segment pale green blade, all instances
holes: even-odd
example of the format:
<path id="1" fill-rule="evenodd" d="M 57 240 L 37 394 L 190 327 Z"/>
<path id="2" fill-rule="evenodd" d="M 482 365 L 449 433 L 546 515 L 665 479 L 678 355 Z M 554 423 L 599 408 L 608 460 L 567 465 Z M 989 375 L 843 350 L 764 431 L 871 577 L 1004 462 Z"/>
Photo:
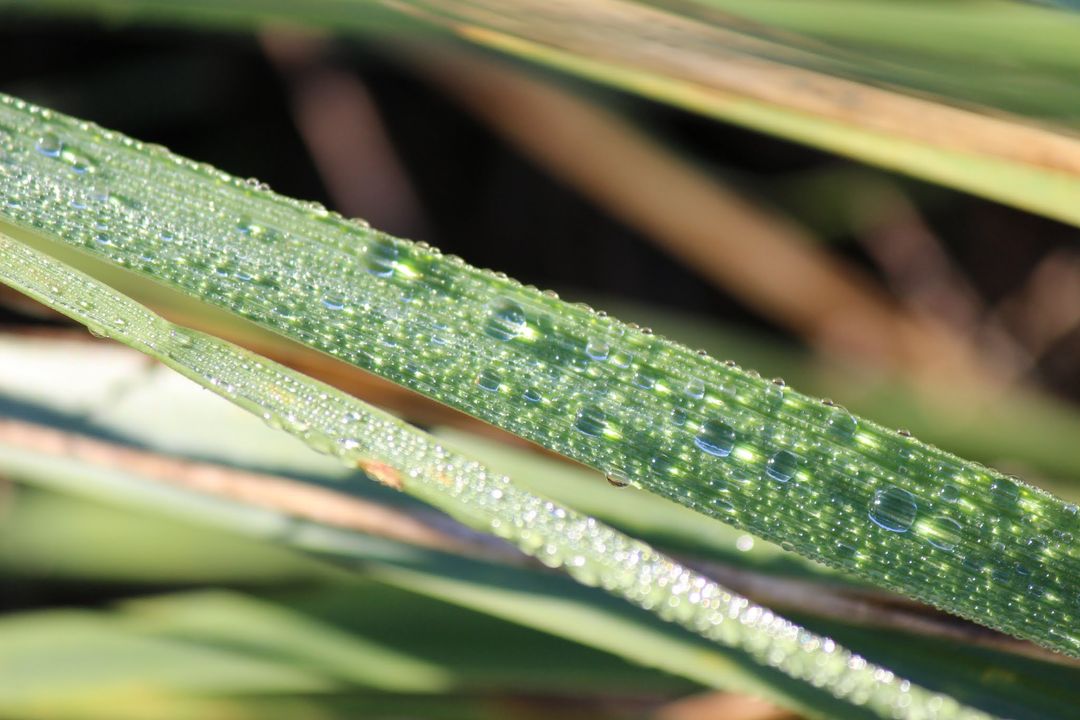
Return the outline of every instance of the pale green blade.
<path id="1" fill-rule="evenodd" d="M 101 129 L 9 98 L 0 103 L 0 197 L 0 226 L 25 239 L 50 238 L 161 282 L 521 435 L 609 474 L 617 482 L 640 486 L 848 572 L 985 624 L 1067 653 L 1080 654 L 1080 549 L 1071 540 L 1080 527 L 1078 508 L 1020 481 L 974 464 L 749 372 L 554 296 L 341 218 L 320 206 L 282 198 L 257 185 Z M 99 325 L 99 332 L 122 332 L 122 327 Z"/>
<path id="2" fill-rule="evenodd" d="M 886 718 L 981 718 L 989 715 L 922 688 L 777 615 L 602 523 L 523 490 L 475 461 L 446 449 L 430 436 L 343 393 L 213 337 L 174 326 L 122 294 L 5 235 L 0 235 L 0 275 L 4 282 L 87 325 L 93 331 L 111 336 L 147 353 L 236 404 L 303 439 L 309 446 L 366 470 L 383 483 L 420 497 L 468 525 L 503 537 L 551 568 L 562 568 L 580 583 L 598 586 L 718 644 L 745 653 L 762 664 Z M 608 623 L 590 623 L 593 632 L 601 632 Z"/>
<path id="3" fill-rule="evenodd" d="M 805 714 L 830 718 L 842 715 L 843 707 L 818 694 L 800 692 L 796 683 L 779 674 L 755 669 L 747 659 L 733 654 L 725 666 L 702 659 L 720 650 L 702 645 L 672 626 L 658 632 L 643 613 L 606 602 L 602 594 L 577 588 L 560 577 L 476 563 L 446 562 L 446 558 L 412 556 L 407 574 L 391 570 L 380 577 L 446 601 L 597 647 L 650 666 L 662 665 L 668 672 L 696 677 L 705 684 L 761 694 Z M 28 499 L 21 492 L 14 507 L 17 525 L 0 537 L 4 550 L 13 552 L 41 544 L 29 558 L 15 558 L 23 572 L 32 572 L 35 559 L 46 578 L 56 573 L 169 582 L 182 582 L 192 577 L 184 561 L 177 565 L 175 554 L 161 552 L 161 530 L 191 551 L 188 562 L 218 564 L 215 554 L 247 562 L 232 549 L 245 539 L 223 532 L 208 536 L 205 516 L 193 515 L 189 523 L 169 518 L 180 509 L 166 497 L 145 505 L 132 493 L 113 496 L 114 501 L 155 513 L 144 517 L 122 509 L 88 504 L 42 492 Z M 459 617 L 402 596 L 372 608 L 370 591 L 352 599 L 348 588 L 340 589 L 338 601 L 305 601 L 305 595 L 286 594 L 285 604 L 394 647 L 454 667 L 455 673 L 482 682 L 495 668 L 500 687 L 553 688 L 573 677 L 615 692 L 619 681 L 611 675 L 609 662 L 546 646 L 537 639 L 501 627 L 488 634 L 481 616 Z M 917 637 L 904 633 L 833 626 L 832 631 L 858 639 L 857 647 L 878 660 L 906 664 L 909 674 L 967 701 L 1009 717 L 1036 720 L 1070 718 L 1077 701 L 1076 669 L 960 646 L 953 640 Z M 92 498 L 105 489 L 81 469 L 75 469 L 68 491 Z M 37 474 L 20 476 L 28 483 L 47 485 L 58 476 L 73 472 L 57 457 Z M 339 546 L 340 558 L 351 557 L 369 571 L 379 556 L 357 554 L 355 545 L 352 553 Z M 622 619 L 613 631 L 596 632 L 597 619 L 613 613 Z M 633 676 L 634 687 L 665 687 L 663 677 Z M 55 646 L 51 655 L 56 673 L 73 666 Z M 266 538 L 277 543 L 303 538 L 304 532 L 297 529 Z M 11 474 L 10 458 L 0 445 L 0 468 Z M 284 581 L 295 584 L 295 571 L 284 565 Z M 49 678 L 34 686 L 48 695 Z M 174 628 L 166 613 L 153 613 Z M 51 528 L 50 543 L 41 542 Z"/>

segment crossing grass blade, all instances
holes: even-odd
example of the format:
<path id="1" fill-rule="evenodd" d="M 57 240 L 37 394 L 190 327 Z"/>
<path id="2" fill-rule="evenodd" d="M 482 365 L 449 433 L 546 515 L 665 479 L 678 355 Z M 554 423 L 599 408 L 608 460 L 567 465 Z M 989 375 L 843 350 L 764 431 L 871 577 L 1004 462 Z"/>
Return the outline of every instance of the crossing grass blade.
<path id="1" fill-rule="evenodd" d="M 425 433 L 336 390 L 220 340 L 169 323 L 127 297 L 6 235 L 0 235 L 0 277 L 5 283 L 87 325 L 92 331 L 114 338 L 147 353 L 218 394 L 304 440 L 312 448 L 359 467 L 380 482 L 419 497 L 473 527 L 497 534 L 551 568 L 560 568 L 585 585 L 598 586 L 721 645 L 747 653 L 761 663 L 884 717 L 982 718 L 991 716 L 922 688 L 757 605 L 600 522 L 523 490 L 475 461 L 448 450 Z"/>

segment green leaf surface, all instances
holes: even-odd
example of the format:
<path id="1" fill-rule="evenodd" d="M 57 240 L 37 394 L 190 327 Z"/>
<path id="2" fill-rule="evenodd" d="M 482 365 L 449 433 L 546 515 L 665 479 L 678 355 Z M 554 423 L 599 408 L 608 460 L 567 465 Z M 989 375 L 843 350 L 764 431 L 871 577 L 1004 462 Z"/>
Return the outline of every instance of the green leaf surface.
<path id="1" fill-rule="evenodd" d="M 983 718 L 985 714 L 909 682 L 731 592 L 650 548 L 592 519 L 514 486 L 508 479 L 436 443 L 424 433 L 335 390 L 215 338 L 170 324 L 121 294 L 47 256 L 5 236 L 0 236 L 0 266 L 4 282 L 89 326 L 92 331 L 111 336 L 149 354 L 233 402 L 300 437 L 312 447 L 370 471 L 383 482 L 428 501 L 470 526 L 497 534 L 552 568 L 562 568 L 582 584 L 598 586 L 795 680 L 801 694 L 822 692 L 879 716 Z M 409 562 L 410 553 L 387 553 L 398 565 Z"/>
<path id="2" fill-rule="evenodd" d="M 395 239 L 313 205 L 283 198 L 259 186 L 82 122 L 8 98 L 0 103 L 0 143 L 6 158 L 0 178 L 0 224 L 27 241 L 55 240 L 163 283 L 460 409 L 601 470 L 618 482 L 637 485 L 870 581 L 1066 653 L 1080 653 L 1076 598 L 1080 596 L 1080 551 L 1071 539 L 1080 526 L 1078 508 L 1025 483 L 964 460 L 724 362 L 488 271 L 480 271 L 428 247 Z M 104 317 L 90 285 L 55 283 L 38 288 L 37 297 L 87 319 L 98 333 L 126 335 L 125 319 Z M 226 383 L 212 364 L 200 366 L 224 394 L 248 391 L 242 360 L 222 360 L 235 376 Z M 254 408 L 275 424 L 295 427 L 295 398 L 285 394 L 271 410 L 261 398 Z M 333 452 L 349 429 L 339 418 L 316 443 Z M 156 353 L 183 351 L 183 332 L 156 339 Z"/>

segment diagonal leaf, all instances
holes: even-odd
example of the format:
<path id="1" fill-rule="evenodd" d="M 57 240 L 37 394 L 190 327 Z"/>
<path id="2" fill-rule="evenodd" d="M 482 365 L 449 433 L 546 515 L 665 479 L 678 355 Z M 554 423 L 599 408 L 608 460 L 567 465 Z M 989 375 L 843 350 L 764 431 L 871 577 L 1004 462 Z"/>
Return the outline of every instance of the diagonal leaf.
<path id="1" fill-rule="evenodd" d="M 886 587 L 1063 652 L 1080 654 L 1076 598 L 1080 596 L 1080 550 L 1071 539 L 1080 526 L 1078 508 L 1020 481 L 969 462 L 748 372 L 540 291 L 344 219 L 315 205 L 285 199 L 258 186 L 82 122 L 8 98 L 0 103 L 0 196 L 0 226 L 28 240 L 50 238 L 160 281 L 607 472 L 618 483 L 633 483 Z M 88 295 L 74 311 L 101 315 Z M 124 333 L 124 327 L 98 320 L 97 332 Z M 64 286 L 56 284 L 41 297 L 52 302 Z M 289 425 L 293 420 L 270 414 L 267 422 Z M 329 450 L 338 436 L 322 439 Z"/>
<path id="2" fill-rule="evenodd" d="M 928 716 L 967 718 L 989 717 L 984 713 L 922 688 L 782 618 L 596 520 L 529 493 L 478 463 L 447 449 L 421 431 L 340 392 L 210 336 L 172 325 L 122 294 L 5 235 L 0 235 L 0 275 L 5 283 L 87 325 L 93 331 L 114 337 L 156 358 L 236 404 L 301 438 L 314 448 L 362 468 L 379 481 L 419 497 L 473 527 L 498 534 L 550 567 L 562 568 L 582 584 L 598 586 L 725 647 L 736 649 L 764 665 L 884 717 L 911 718 Z"/>

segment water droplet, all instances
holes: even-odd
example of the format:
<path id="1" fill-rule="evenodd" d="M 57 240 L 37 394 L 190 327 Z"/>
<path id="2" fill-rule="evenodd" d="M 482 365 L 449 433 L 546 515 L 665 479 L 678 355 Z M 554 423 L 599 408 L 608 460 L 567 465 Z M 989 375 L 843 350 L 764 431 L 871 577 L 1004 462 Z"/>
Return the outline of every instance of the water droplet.
<path id="1" fill-rule="evenodd" d="M 194 339 L 185 331 L 178 328 L 170 330 L 170 338 L 178 347 L 185 348 L 191 348 L 194 344 Z"/>
<path id="2" fill-rule="evenodd" d="M 35 149 L 41 154 L 47 157 L 56 158 L 60 156 L 65 145 L 58 135 L 52 132 L 46 132 L 39 136 L 35 143 Z"/>
<path id="3" fill-rule="evenodd" d="M 621 475 L 612 474 L 606 475 L 606 479 L 609 484 L 615 487 L 622 488 L 626 487 L 630 485 L 630 481 Z"/>
<path id="4" fill-rule="evenodd" d="M 620 368 L 627 368 L 633 362 L 633 354 L 624 350 L 617 350 L 610 355 L 610 362 Z"/>
<path id="5" fill-rule="evenodd" d="M 854 557 L 857 553 L 857 548 L 853 545 L 847 542 L 841 541 L 837 541 L 835 544 L 836 551 L 841 557 L 848 558 Z"/>
<path id="6" fill-rule="evenodd" d="M 481 388 L 490 392 L 497 392 L 501 386 L 501 376 L 495 371 L 491 369 L 486 369 L 477 376 L 476 382 Z"/>
<path id="7" fill-rule="evenodd" d="M 698 448 L 712 455 L 720 457 L 726 457 L 731 453 L 736 439 L 735 431 L 726 423 L 718 419 L 713 419 L 704 423 L 699 434 L 695 437 L 694 442 Z"/>
<path id="8" fill-rule="evenodd" d="M 939 490 L 938 495 L 944 502 L 955 503 L 960 497 L 960 490 L 957 486 L 950 484 L 946 484 Z"/>
<path id="9" fill-rule="evenodd" d="M 770 405 L 777 406 L 784 402 L 786 382 L 781 378 L 774 378 L 771 382 L 765 389 L 766 400 Z"/>
<path id="10" fill-rule="evenodd" d="M 875 524 L 884 529 L 892 532 L 903 533 L 910 529 L 917 515 L 917 504 L 913 495 L 904 489 L 894 486 L 889 487 L 876 491 L 869 504 L 868 516 Z"/>
<path id="11" fill-rule="evenodd" d="M 1000 508 L 1008 510 L 1016 503 L 1019 491 L 1017 485 L 1010 479 L 1001 478 L 993 481 L 990 487 L 991 499 L 994 505 Z"/>
<path id="12" fill-rule="evenodd" d="M 496 307 L 489 318 L 485 327 L 486 334 L 498 340 L 509 341 L 522 333 L 526 326 L 526 314 L 521 306 L 513 302 L 505 301 Z"/>
<path id="13" fill-rule="evenodd" d="M 585 352 L 590 359 L 598 361 L 602 361 L 608 358 L 610 351 L 610 345 L 604 339 L 590 339 L 586 345 Z"/>
<path id="14" fill-rule="evenodd" d="M 766 465 L 766 472 L 768 476 L 780 482 L 788 482 L 794 475 L 798 468 L 798 457 L 790 451 L 783 450 L 774 454 L 769 460 Z"/>
<path id="15" fill-rule="evenodd" d="M 533 387 L 530 387 L 524 391 L 523 396 L 526 401 L 532 403 L 536 403 L 542 401 L 543 397 L 539 390 Z"/>
<path id="16" fill-rule="evenodd" d="M 393 241 L 384 237 L 375 237 L 368 246 L 364 258 L 364 264 L 368 272 L 378 277 L 388 277 L 393 275 L 399 254 L 397 246 Z"/>
<path id="17" fill-rule="evenodd" d="M 658 454 L 650 459 L 650 466 L 652 470 L 656 475 L 663 476 L 671 473 L 674 466 L 674 462 L 671 457 L 665 454 Z"/>
<path id="18" fill-rule="evenodd" d="M 262 236 L 266 232 L 266 228 L 252 220 L 250 217 L 244 216 L 238 219 L 236 227 L 239 232 L 246 236 L 254 238 Z"/>
<path id="19" fill-rule="evenodd" d="M 842 408 L 837 408 L 835 412 L 828 418 L 827 424 L 830 434 L 839 439 L 844 440 L 848 440 L 852 438 L 857 430 L 858 424 L 855 418 L 848 412 Z"/>
<path id="20" fill-rule="evenodd" d="M 638 387 L 646 390 L 650 390 L 654 388 L 656 383 L 656 377 L 650 372 L 646 371 L 642 371 L 635 376 L 633 383 Z"/>
<path id="21" fill-rule="evenodd" d="M 686 422 L 688 416 L 686 410 L 679 408 L 674 408 L 671 412 L 671 419 L 673 423 L 678 426 L 683 426 Z"/>
<path id="22" fill-rule="evenodd" d="M 700 378 L 692 377 L 687 382 L 684 391 L 687 396 L 697 399 L 703 398 L 706 390 L 704 382 Z"/>
<path id="23" fill-rule="evenodd" d="M 341 296 L 333 295 L 322 298 L 322 304 L 327 310 L 338 311 L 345 309 L 345 301 Z"/>
<path id="24" fill-rule="evenodd" d="M 709 500 L 710 506 L 716 510 L 723 512 L 732 512 L 735 508 L 733 504 L 726 499 L 721 497 L 714 497 Z"/>
<path id="25" fill-rule="evenodd" d="M 930 544 L 946 552 L 953 552 L 962 535 L 960 523 L 954 519 L 946 516 L 937 516 L 930 519 L 926 525 L 927 538 Z"/>
<path id="26" fill-rule="evenodd" d="M 575 427 L 579 432 L 592 437 L 601 437 L 607 428 L 607 416 L 605 412 L 596 406 L 587 406 L 578 412 L 575 422 Z"/>

